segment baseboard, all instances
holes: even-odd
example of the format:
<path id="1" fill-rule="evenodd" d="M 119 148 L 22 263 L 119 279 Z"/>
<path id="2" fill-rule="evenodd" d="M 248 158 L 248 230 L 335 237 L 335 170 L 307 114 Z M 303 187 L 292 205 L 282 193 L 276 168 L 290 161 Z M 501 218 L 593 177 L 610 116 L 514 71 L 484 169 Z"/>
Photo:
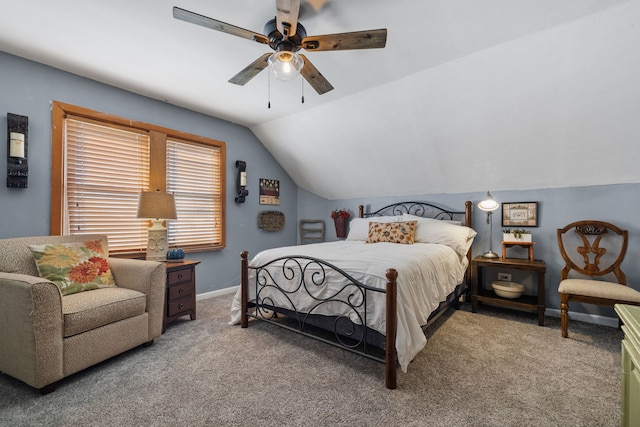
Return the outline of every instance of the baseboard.
<path id="1" fill-rule="evenodd" d="M 212 298 L 228 294 L 237 292 L 237 289 L 239 289 L 239 285 L 235 286 L 234 286 L 218 290 L 203 293 L 199 294 L 196 295 L 196 300 L 200 300 Z"/>
<path id="2" fill-rule="evenodd" d="M 617 328 L 620 320 L 616 317 L 615 318 L 597 315 L 569 311 L 569 316 L 570 320 L 575 320 L 593 324 Z M 560 309 L 551 309 L 547 308 L 545 311 L 545 315 L 556 317 L 560 317 Z"/>

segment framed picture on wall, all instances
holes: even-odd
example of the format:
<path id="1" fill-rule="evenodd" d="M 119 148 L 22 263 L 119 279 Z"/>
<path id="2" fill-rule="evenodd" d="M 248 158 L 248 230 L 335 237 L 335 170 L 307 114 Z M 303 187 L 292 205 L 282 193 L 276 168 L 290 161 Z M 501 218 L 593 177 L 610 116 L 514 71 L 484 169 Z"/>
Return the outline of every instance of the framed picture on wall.
<path id="1" fill-rule="evenodd" d="M 538 225 L 537 202 L 517 202 L 513 203 L 502 203 L 502 227 L 537 227 Z"/>
<path id="2" fill-rule="evenodd" d="M 264 205 L 279 205 L 279 180 L 260 178 L 260 187 L 259 204 Z"/>

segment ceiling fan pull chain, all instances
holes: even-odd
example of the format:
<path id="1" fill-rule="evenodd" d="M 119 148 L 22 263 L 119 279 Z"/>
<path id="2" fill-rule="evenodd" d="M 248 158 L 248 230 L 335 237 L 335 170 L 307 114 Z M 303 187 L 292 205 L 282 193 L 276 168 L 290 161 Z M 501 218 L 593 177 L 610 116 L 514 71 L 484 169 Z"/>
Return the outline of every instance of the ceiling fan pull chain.
<path id="1" fill-rule="evenodd" d="M 268 109 L 272 108 L 271 107 L 270 100 L 270 86 L 271 74 L 269 71 L 268 76 Z"/>
<path id="2" fill-rule="evenodd" d="M 301 95 L 302 93 L 301 99 L 301 103 L 304 104 L 304 79 L 301 79 Z"/>

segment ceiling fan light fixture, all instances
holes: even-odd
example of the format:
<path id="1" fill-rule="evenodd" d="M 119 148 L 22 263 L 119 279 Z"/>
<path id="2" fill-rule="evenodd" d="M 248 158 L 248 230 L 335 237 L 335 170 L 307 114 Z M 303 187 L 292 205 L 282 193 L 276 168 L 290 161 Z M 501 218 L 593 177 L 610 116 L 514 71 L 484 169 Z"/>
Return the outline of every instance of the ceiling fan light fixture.
<path id="1" fill-rule="evenodd" d="M 298 21 L 301 0 L 276 0 L 276 15 L 265 24 L 262 34 L 174 6 L 173 11 L 174 18 L 269 46 L 276 54 L 265 53 L 232 77 L 228 82 L 243 86 L 268 66 L 279 80 L 287 81 L 294 80 L 300 74 L 319 95 L 329 92 L 334 88 L 306 56 L 295 53 L 302 49 L 313 51 L 328 51 L 385 48 L 387 38 L 387 28 L 319 35 L 307 37 L 306 28 Z M 314 0 L 315 7 L 322 7 L 327 0 Z"/>
<path id="2" fill-rule="evenodd" d="M 276 78 L 283 81 L 290 81 L 295 79 L 303 68 L 304 62 L 300 56 L 295 52 L 286 50 L 282 50 L 274 53 L 268 58 L 269 65 L 275 77 Z"/>

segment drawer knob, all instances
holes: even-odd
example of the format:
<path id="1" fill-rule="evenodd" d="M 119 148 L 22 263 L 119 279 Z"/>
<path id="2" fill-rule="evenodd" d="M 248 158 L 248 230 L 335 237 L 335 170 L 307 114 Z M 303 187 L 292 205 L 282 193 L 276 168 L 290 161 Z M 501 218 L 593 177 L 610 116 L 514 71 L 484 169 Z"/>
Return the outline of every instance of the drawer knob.
<path id="1" fill-rule="evenodd" d="M 183 277 L 182 273 L 179 273 L 178 275 L 178 279 L 182 279 Z"/>
<path id="2" fill-rule="evenodd" d="M 183 310 L 182 309 L 184 308 L 184 304 L 182 303 L 179 304 L 179 309 Z"/>
<path id="3" fill-rule="evenodd" d="M 183 294 L 185 290 L 184 288 L 180 288 L 178 292 L 179 294 Z"/>

